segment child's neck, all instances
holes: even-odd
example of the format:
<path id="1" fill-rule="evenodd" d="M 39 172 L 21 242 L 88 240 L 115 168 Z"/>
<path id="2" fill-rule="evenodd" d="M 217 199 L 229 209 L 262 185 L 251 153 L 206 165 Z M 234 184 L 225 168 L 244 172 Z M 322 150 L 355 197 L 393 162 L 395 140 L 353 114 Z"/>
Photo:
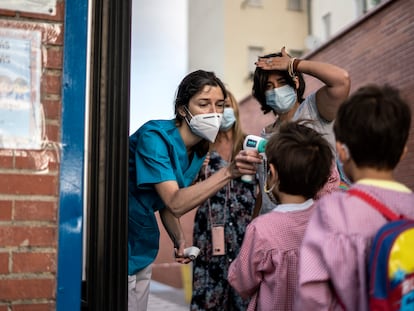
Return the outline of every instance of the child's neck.
<path id="1" fill-rule="evenodd" d="M 280 192 L 279 195 L 279 200 L 281 204 L 301 204 L 303 203 L 308 200 L 303 196 L 297 195 L 292 195 L 285 193 Z"/>
<path id="2" fill-rule="evenodd" d="M 392 170 L 380 170 L 373 168 L 358 168 L 354 173 L 353 179 L 355 182 L 362 179 L 375 179 L 382 180 L 395 181 Z"/>

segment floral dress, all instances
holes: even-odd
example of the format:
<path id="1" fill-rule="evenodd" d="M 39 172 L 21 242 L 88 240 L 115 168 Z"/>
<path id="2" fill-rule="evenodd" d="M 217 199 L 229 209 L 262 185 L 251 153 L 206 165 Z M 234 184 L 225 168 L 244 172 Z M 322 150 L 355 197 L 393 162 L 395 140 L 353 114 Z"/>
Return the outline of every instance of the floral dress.
<path id="1" fill-rule="evenodd" d="M 190 310 L 246 310 L 249 300 L 243 300 L 234 290 L 227 281 L 228 268 L 239 252 L 247 225 L 251 220 L 255 202 L 255 184 L 245 183 L 239 178 L 232 181 L 215 195 L 201 205 L 198 209 L 195 217 L 193 233 L 193 244 L 201 249 L 200 254 L 193 263 L 193 290 Z M 224 225 L 225 239 L 225 255 L 212 255 L 212 238 L 211 227 L 217 225 Z M 206 168 L 200 172 L 200 178 L 204 179 L 228 164 L 217 152 L 213 151 L 210 154 L 210 161 Z"/>

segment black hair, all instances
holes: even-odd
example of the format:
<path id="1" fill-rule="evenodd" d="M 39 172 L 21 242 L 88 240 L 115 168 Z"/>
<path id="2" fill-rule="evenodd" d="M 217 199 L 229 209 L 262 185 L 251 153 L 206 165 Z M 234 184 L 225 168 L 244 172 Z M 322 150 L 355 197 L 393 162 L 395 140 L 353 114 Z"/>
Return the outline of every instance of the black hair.
<path id="1" fill-rule="evenodd" d="M 296 89 L 295 82 L 289 74 L 287 70 L 281 70 L 283 71 L 275 70 L 265 70 L 259 67 L 256 67 L 253 77 L 252 95 L 257 99 L 261 106 L 261 109 L 265 114 L 274 110 L 266 104 L 266 98 L 265 93 L 269 75 L 276 73 L 282 76 L 285 80 L 287 84 Z M 298 100 L 300 103 L 304 100 L 303 96 L 305 89 L 305 82 L 302 73 L 295 73 L 299 81 L 299 86 L 296 91 Z M 283 55 L 279 52 L 280 53 L 274 53 L 263 56 L 261 58 L 281 57 Z"/>
<path id="2" fill-rule="evenodd" d="M 266 156 L 269 164 L 273 164 L 277 172 L 279 180 L 278 191 L 293 195 L 301 195 L 308 199 L 314 198 L 317 193 L 327 182 L 330 175 L 331 167 L 333 160 L 333 153 L 329 144 L 322 136 L 322 135 L 306 125 L 306 122 L 300 120 L 298 121 L 289 121 L 281 125 L 279 132 L 271 136 L 266 146 Z"/>
<path id="3" fill-rule="evenodd" d="M 334 126 L 334 131 L 337 141 L 346 144 L 350 152 L 350 155 L 358 167 L 369 167 L 381 170 L 383 169 L 387 170 L 394 169 L 399 162 L 408 138 L 411 124 L 411 111 L 409 106 L 401 97 L 397 89 L 388 85 L 380 86 L 371 84 L 360 88 L 349 97 L 339 108 Z"/>

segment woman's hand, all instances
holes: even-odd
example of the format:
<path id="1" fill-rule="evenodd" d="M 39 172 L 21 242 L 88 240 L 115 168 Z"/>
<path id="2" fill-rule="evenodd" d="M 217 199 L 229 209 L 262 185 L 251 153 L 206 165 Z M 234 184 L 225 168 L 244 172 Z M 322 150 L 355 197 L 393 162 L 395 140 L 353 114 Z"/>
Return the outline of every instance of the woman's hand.
<path id="1" fill-rule="evenodd" d="M 261 68 L 264 70 L 288 70 L 289 63 L 291 58 L 290 58 L 285 49 L 285 47 L 284 46 L 281 50 L 282 57 L 276 57 L 262 58 L 261 56 L 255 64 L 256 66 Z"/>
<path id="2" fill-rule="evenodd" d="M 255 175 L 257 168 L 257 164 L 262 163 L 262 158 L 257 150 L 241 150 L 236 156 L 229 166 L 229 170 L 231 178 L 235 178 L 239 177 L 243 175 Z"/>
<path id="3" fill-rule="evenodd" d="M 174 249 L 175 253 L 175 261 L 182 264 L 187 264 L 191 262 L 192 260 L 188 257 L 186 257 L 184 256 L 185 242 L 186 241 L 182 240 L 180 241 L 179 242 L 179 247 Z"/>

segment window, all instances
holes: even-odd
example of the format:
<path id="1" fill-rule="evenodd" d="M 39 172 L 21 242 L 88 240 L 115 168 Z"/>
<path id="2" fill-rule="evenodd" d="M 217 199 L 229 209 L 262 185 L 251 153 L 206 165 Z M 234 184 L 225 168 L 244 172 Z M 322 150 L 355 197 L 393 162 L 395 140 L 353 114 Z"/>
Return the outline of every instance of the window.
<path id="1" fill-rule="evenodd" d="M 260 0 L 243 0 L 241 4 L 241 7 L 244 8 L 247 6 L 252 7 L 263 7 L 263 3 L 262 2 L 264 1 Z"/>
<path id="2" fill-rule="evenodd" d="M 355 0 L 356 2 L 356 15 L 357 17 L 361 16 L 367 12 L 367 7 L 366 0 Z"/>
<path id="3" fill-rule="evenodd" d="M 293 11 L 302 11 L 302 0 L 288 0 L 287 3 L 287 9 Z"/>
<path id="4" fill-rule="evenodd" d="M 303 55 L 303 51 L 301 50 L 294 49 L 290 49 L 289 51 L 289 55 L 292 57 L 296 57 L 299 58 Z"/>
<path id="5" fill-rule="evenodd" d="M 325 36 L 325 40 L 328 40 L 331 36 L 331 13 L 326 13 L 322 18 L 323 23 L 324 27 Z"/>

